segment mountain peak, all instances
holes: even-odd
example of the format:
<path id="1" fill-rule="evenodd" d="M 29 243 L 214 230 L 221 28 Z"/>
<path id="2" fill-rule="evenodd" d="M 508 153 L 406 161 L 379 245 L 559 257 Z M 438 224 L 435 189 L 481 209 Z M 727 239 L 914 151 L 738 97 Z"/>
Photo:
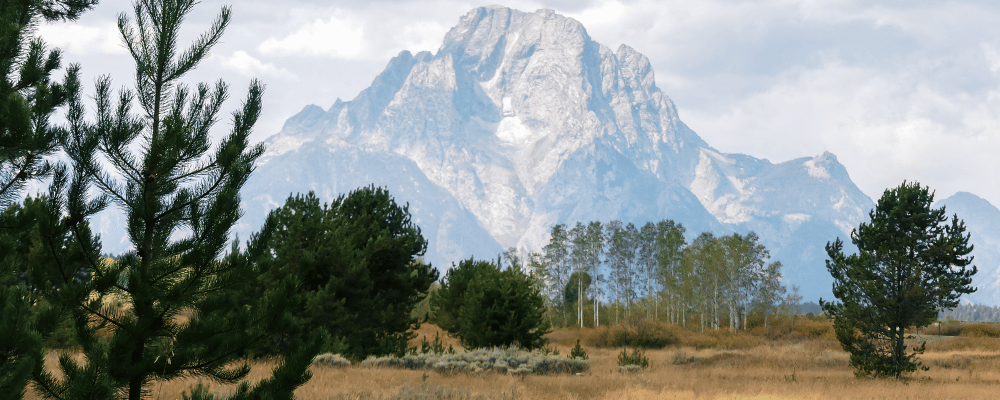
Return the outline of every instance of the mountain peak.
<path id="1" fill-rule="evenodd" d="M 859 223 L 871 205 L 831 153 L 777 164 L 740 154 L 724 154 L 714 149 L 681 121 L 672 100 L 657 87 L 650 59 L 627 44 L 613 50 L 591 39 L 582 23 L 547 9 L 529 13 L 498 6 L 471 9 L 446 35 L 436 54 L 400 52 L 363 92 L 349 102 L 336 102 L 325 114 L 310 106 L 288 121 L 280 133 L 267 140 L 268 152 L 250 183 L 245 198 L 257 207 L 269 207 L 291 192 L 342 193 L 370 183 L 387 187 L 401 201 L 407 201 L 430 243 L 427 259 L 439 266 L 474 255 L 481 258 L 510 245 L 539 251 L 552 224 L 615 219 L 635 223 L 671 219 L 684 224 L 690 233 L 756 230 L 769 247 L 790 256 L 782 260 L 793 271 L 822 270 L 822 244 Z M 786 247 L 796 239 L 811 238 L 815 243 Z M 266 215 L 266 210 L 249 209 L 246 215 Z M 811 289 L 828 291 L 830 286 L 820 283 Z"/>

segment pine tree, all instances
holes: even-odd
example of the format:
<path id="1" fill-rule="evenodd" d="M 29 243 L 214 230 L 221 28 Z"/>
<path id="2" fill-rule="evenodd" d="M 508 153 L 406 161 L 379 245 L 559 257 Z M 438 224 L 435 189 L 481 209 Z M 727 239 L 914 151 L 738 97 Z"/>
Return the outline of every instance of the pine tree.
<path id="1" fill-rule="evenodd" d="M 37 377 L 37 387 L 49 399 L 100 398 L 142 399 L 152 383 L 188 375 L 205 376 L 224 384 L 242 381 L 250 371 L 249 363 L 236 363 L 250 347 L 260 344 L 289 324 L 289 309 L 297 283 L 289 277 L 262 296 L 247 296 L 267 271 L 255 264 L 272 229 L 268 225 L 241 249 L 235 241 L 229 246 L 229 232 L 241 215 L 239 191 L 248 178 L 264 147 L 247 143 L 260 111 L 263 86 L 254 80 L 242 108 L 233 114 L 232 130 L 213 149 L 208 136 L 229 90 L 221 80 L 213 86 L 200 84 L 192 90 L 183 84 L 181 78 L 197 66 L 220 39 L 230 19 L 230 9 L 225 7 L 209 29 L 186 50 L 178 53 L 177 42 L 182 22 L 197 1 L 191 0 L 138 0 L 134 5 L 135 21 L 121 14 L 117 25 L 136 64 L 136 90 L 112 94 L 110 78 L 99 78 L 96 90 L 96 122 L 87 124 L 80 96 L 73 97 L 67 115 L 70 131 L 65 147 L 74 169 L 58 168 L 53 178 L 51 215 L 67 214 L 61 224 L 71 230 L 89 259 L 89 280 L 63 282 L 59 289 L 47 294 L 52 301 L 71 311 L 85 360 L 82 364 L 66 356 L 60 357 L 61 380 L 48 371 Z M 232 398 L 292 398 L 292 391 L 310 377 L 306 369 L 325 338 L 319 332 L 289 355 L 270 377 L 251 387 L 245 381 Z M 115 262 L 104 262 L 100 257 L 100 245 L 83 222 L 111 204 L 126 215 L 128 237 L 134 247 Z M 141 106 L 138 116 L 131 111 L 134 101 Z M 93 188 L 101 195 L 95 198 L 87 197 Z"/>
<path id="2" fill-rule="evenodd" d="M 459 336 L 462 329 L 461 310 L 465 303 L 466 293 L 472 282 L 478 279 L 494 279 L 491 275 L 500 272 L 496 266 L 486 261 L 470 259 L 460 261 L 458 265 L 452 265 L 443 278 L 439 290 L 434 293 L 430 300 L 431 307 L 435 316 L 434 323 L 453 336 Z"/>
<path id="3" fill-rule="evenodd" d="M 62 83 L 52 81 L 51 77 L 61 66 L 61 56 L 59 50 L 48 50 L 42 40 L 33 35 L 42 19 L 50 22 L 74 20 L 95 5 L 97 0 L 0 0 L 0 212 L 0 229 L 3 233 L 22 234 L 26 228 L 18 220 L 17 211 L 8 213 L 8 207 L 19 198 L 28 182 L 51 175 L 53 167 L 44 159 L 58 150 L 63 131 L 49 124 L 50 117 L 78 88 L 78 67 L 70 66 Z M 26 254 L 6 251 L 0 257 L 0 399 L 19 399 L 23 397 L 27 383 L 41 368 L 43 338 L 53 329 L 60 317 L 57 313 L 44 313 L 31 320 L 29 308 L 33 297 L 25 281 Z"/>
<path id="4" fill-rule="evenodd" d="M 833 293 L 839 302 L 821 302 L 825 311 L 833 318 L 836 335 L 844 350 L 850 353 L 850 365 L 856 369 L 856 376 L 898 377 L 914 371 L 921 366 L 916 356 L 924 351 L 924 344 L 907 353 L 905 328 L 923 327 L 935 321 L 939 310 L 957 306 L 960 295 L 974 292 L 972 277 L 977 271 L 969 254 L 972 250 L 964 223 L 955 215 L 949 221 L 944 208 L 932 209 L 934 193 L 916 183 L 904 183 L 898 187 L 886 190 L 870 214 L 870 222 L 861 223 L 851 234 L 851 240 L 858 248 L 858 254 L 844 255 L 841 239 L 826 245 L 828 255 L 827 268 L 834 278 Z"/>
<path id="5" fill-rule="evenodd" d="M 270 281 L 278 280 L 282 276 L 298 276 L 302 281 L 301 293 L 305 302 L 294 310 L 296 319 L 286 343 L 279 343 L 280 352 L 308 337 L 309 333 L 318 328 L 326 329 L 331 335 L 343 339 L 347 347 L 341 353 L 355 358 L 405 352 L 407 341 L 415 335 L 408 330 L 419 321 L 411 316 L 411 311 L 422 299 L 439 275 L 434 268 L 418 259 L 426 250 L 427 242 L 411 219 L 407 206 L 399 206 L 385 189 L 371 186 L 357 189 L 322 206 L 314 193 L 290 197 L 283 206 L 270 212 L 276 229 L 260 262 L 273 267 Z"/>
<path id="6" fill-rule="evenodd" d="M 542 296 L 533 285 L 531 277 L 519 270 L 508 268 L 501 271 L 495 264 L 489 268 L 481 271 L 468 285 L 459 314 L 459 336 L 464 347 L 469 348 L 495 347 L 515 344 L 522 348 L 530 350 L 544 347 L 548 342 L 544 335 L 550 332 L 548 323 L 544 316 L 545 305 Z"/>

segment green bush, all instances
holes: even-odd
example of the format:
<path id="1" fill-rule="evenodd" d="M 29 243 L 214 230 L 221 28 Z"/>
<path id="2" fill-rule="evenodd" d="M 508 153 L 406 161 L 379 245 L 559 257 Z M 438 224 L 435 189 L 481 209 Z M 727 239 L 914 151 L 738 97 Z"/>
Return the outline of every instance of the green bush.
<path id="1" fill-rule="evenodd" d="M 649 360 L 639 348 L 635 348 L 630 354 L 627 349 L 623 349 L 618 357 L 618 365 L 621 367 L 632 365 L 642 368 L 647 368 L 649 364 Z"/>
<path id="2" fill-rule="evenodd" d="M 433 354 L 437 355 L 448 354 L 455 354 L 455 351 L 451 345 L 446 349 L 445 349 L 439 333 L 435 333 L 435 337 L 433 342 L 428 342 L 425 335 L 421 340 L 420 348 L 413 347 L 407 348 L 407 354 L 415 355 L 419 353 L 422 354 Z"/>
<path id="3" fill-rule="evenodd" d="M 598 347 L 610 348 L 621 347 L 637 347 L 659 349 L 679 343 L 679 332 L 681 328 L 669 323 L 639 319 L 635 319 L 622 324 L 597 328 L 590 339 L 591 344 Z"/>
<path id="4" fill-rule="evenodd" d="M 267 219 L 276 226 L 258 263 L 270 269 L 270 275 L 263 278 L 262 288 L 269 287 L 288 275 L 300 280 L 300 289 L 293 314 L 296 322 L 289 326 L 284 336 L 261 351 L 267 353 L 287 353 L 317 329 L 325 329 L 333 337 L 343 338 L 345 347 L 337 350 L 329 350 L 357 359 L 370 355 L 401 354 L 406 351 L 408 341 L 415 337 L 409 329 L 420 321 L 410 313 L 440 275 L 433 267 L 420 261 L 427 248 L 427 242 L 412 219 L 407 205 L 399 205 L 386 189 L 367 186 L 338 197 L 328 204 L 321 204 L 315 193 L 290 196 L 284 205 L 270 212 Z"/>
<path id="5" fill-rule="evenodd" d="M 588 360 L 589 357 L 585 350 L 581 347 L 579 338 L 577 339 L 576 346 L 572 349 L 570 354 L 568 357 L 573 359 Z"/>
<path id="6" fill-rule="evenodd" d="M 191 387 L 191 395 L 189 396 L 186 392 L 182 392 L 182 396 L 183 400 L 214 400 L 214 395 L 210 393 L 207 386 L 206 386 L 199 380 L 197 384 Z"/>
<path id="7" fill-rule="evenodd" d="M 480 270 L 466 288 L 462 302 L 457 314 L 458 334 L 463 346 L 469 349 L 513 345 L 529 350 L 544 348 L 549 341 L 543 336 L 550 332 L 550 326 L 544 315 L 545 309 L 545 301 L 535 284 L 534 278 L 515 268 L 502 269 L 489 263 L 486 268 Z"/>

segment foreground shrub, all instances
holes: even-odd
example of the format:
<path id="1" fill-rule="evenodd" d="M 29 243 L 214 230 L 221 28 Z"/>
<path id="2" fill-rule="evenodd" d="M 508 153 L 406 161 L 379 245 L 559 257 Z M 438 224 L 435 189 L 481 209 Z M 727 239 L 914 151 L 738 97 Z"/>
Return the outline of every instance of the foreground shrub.
<path id="1" fill-rule="evenodd" d="M 324 353 L 313 358 L 312 365 L 317 366 L 337 368 L 343 368 L 351 366 L 351 362 L 342 356 L 338 354 Z"/>
<path id="2" fill-rule="evenodd" d="M 439 333 L 435 333 L 434 342 L 428 342 L 425 335 L 421 341 L 420 348 L 412 347 L 408 348 L 407 353 L 413 355 L 418 353 L 423 354 L 433 354 L 437 355 L 448 354 L 454 354 L 456 353 L 453 347 L 450 344 L 446 350 L 440 337 Z"/>
<path id="3" fill-rule="evenodd" d="M 688 355 L 685 351 L 679 350 L 674 353 L 672 363 L 675 365 L 680 365 L 689 364 L 702 359 L 703 358 L 696 357 L 692 355 Z"/>
<path id="4" fill-rule="evenodd" d="M 183 400 L 214 400 L 214 394 L 210 393 L 207 386 L 205 386 L 199 379 L 198 383 L 190 388 L 190 397 L 186 391 L 182 392 L 182 396 Z"/>
<path id="5" fill-rule="evenodd" d="M 835 338 L 832 321 L 816 317 L 811 318 L 803 318 L 796 321 L 794 328 L 794 332 L 801 336 L 812 339 L 827 338 Z"/>
<path id="6" fill-rule="evenodd" d="M 639 348 L 635 348 L 630 354 L 626 348 L 622 350 L 618 357 L 618 364 L 620 367 L 631 366 L 637 366 L 641 368 L 646 368 L 649 364 L 649 360 Z"/>
<path id="7" fill-rule="evenodd" d="M 591 344 L 597 347 L 635 347 L 661 349 L 669 345 L 678 344 L 681 328 L 675 325 L 663 322 L 636 319 L 617 325 L 600 327 L 596 329 L 590 339 Z"/>
<path id="8" fill-rule="evenodd" d="M 589 357 L 585 350 L 581 347 L 579 338 L 577 340 L 576 345 L 571 351 L 569 358 L 576 359 L 584 360 L 588 360 Z"/>
<path id="9" fill-rule="evenodd" d="M 409 354 L 402 357 L 393 356 L 369 357 L 362 362 L 361 366 L 367 368 L 428 369 L 444 374 L 493 372 L 516 375 L 570 373 L 580 373 L 589 370 L 589 361 L 535 353 L 513 346 L 503 348 L 480 349 L 459 354 Z"/>

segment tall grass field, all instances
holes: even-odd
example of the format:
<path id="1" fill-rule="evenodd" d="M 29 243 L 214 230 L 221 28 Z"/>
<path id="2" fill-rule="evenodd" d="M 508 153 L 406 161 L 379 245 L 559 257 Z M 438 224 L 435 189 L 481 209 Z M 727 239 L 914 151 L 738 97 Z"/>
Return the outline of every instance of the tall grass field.
<path id="1" fill-rule="evenodd" d="M 905 380 L 856 379 L 848 363 L 848 356 L 834 339 L 830 321 L 800 317 L 779 320 L 766 330 L 760 326 L 747 332 L 710 331 L 700 332 L 662 323 L 640 322 L 593 329 L 562 329 L 549 334 L 550 350 L 558 350 L 560 358 L 570 354 L 578 339 L 589 357 L 589 369 L 579 373 L 528 374 L 490 371 L 443 373 L 430 368 L 406 369 L 373 362 L 352 364 L 316 362 L 312 368 L 313 378 L 294 394 L 299 400 L 555 399 L 949 399 L 1000 398 L 1000 326 L 989 324 L 953 324 L 911 332 L 917 341 L 927 341 L 927 352 L 920 358 L 930 371 L 915 373 Z M 182 399 L 182 393 L 199 381 L 195 377 L 153 385 L 148 398 L 166 400 Z M 647 368 L 626 371 L 618 366 L 621 352 L 652 344 L 642 352 L 649 362 Z M 464 351 L 456 340 L 445 336 L 436 326 L 424 323 L 412 345 L 419 348 L 421 340 L 441 336 L 445 347 L 451 346 L 460 354 Z M 263 379 L 275 365 L 274 361 L 254 360 L 251 379 Z M 216 399 L 224 399 L 234 388 L 204 381 Z M 55 361 L 55 353 L 49 355 L 50 368 Z M 39 398 L 29 391 L 29 399 Z"/>

